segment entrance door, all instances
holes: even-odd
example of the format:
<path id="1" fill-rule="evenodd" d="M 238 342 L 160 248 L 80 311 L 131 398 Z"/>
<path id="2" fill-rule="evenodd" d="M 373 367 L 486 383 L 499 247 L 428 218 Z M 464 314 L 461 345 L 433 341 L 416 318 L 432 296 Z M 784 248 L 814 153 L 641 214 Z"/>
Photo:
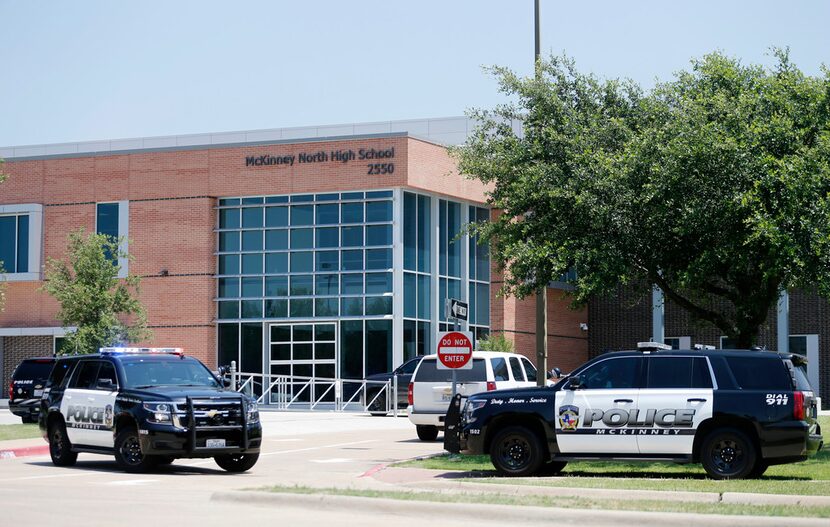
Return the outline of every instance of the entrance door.
<path id="1" fill-rule="evenodd" d="M 285 404 L 290 402 L 314 404 L 320 402 L 334 402 L 337 373 L 337 324 L 333 322 L 320 323 L 288 324 L 272 324 L 269 329 L 270 367 L 270 374 L 274 376 L 284 376 L 285 381 L 273 387 L 270 396 L 270 402 Z"/>

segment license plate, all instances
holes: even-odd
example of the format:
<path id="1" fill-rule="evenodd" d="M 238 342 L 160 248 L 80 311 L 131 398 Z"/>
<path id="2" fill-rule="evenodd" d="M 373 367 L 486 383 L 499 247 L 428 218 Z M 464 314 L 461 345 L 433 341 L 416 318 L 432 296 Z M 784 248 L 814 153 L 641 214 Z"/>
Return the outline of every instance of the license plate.
<path id="1" fill-rule="evenodd" d="M 209 448 L 223 448 L 227 445 L 225 439 L 207 439 L 206 442 L 206 447 Z"/>
<path id="2" fill-rule="evenodd" d="M 43 393 L 43 390 L 41 389 L 37 389 L 39 390 L 34 390 L 33 395 L 33 397 L 41 397 Z"/>
<path id="3" fill-rule="evenodd" d="M 453 395 L 444 393 L 443 395 L 442 393 L 442 400 L 443 402 L 447 402 L 451 400 Z"/>

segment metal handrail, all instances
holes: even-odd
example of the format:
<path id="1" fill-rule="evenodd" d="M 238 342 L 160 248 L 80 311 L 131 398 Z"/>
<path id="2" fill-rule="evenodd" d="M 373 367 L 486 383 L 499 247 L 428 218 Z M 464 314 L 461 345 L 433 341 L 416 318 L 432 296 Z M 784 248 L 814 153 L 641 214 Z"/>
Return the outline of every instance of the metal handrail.
<path id="1" fill-rule="evenodd" d="M 363 379 L 331 378 L 300 376 L 274 375 L 259 373 L 237 372 L 233 363 L 230 370 L 231 386 L 236 387 L 236 391 L 247 393 L 256 398 L 259 405 L 273 406 L 279 409 L 289 409 L 301 405 L 311 410 L 330 403 L 335 411 L 347 411 L 351 406 L 359 405 L 360 410 L 366 411 L 379 400 L 385 403 L 381 408 L 372 409 L 398 416 L 397 391 L 397 376 L 387 381 L 374 381 Z M 343 397 L 343 385 L 355 388 L 347 399 Z M 256 384 L 264 388 L 261 394 L 257 395 L 254 392 Z M 308 393 L 308 401 L 298 401 L 302 393 Z M 380 387 L 372 396 L 368 391 L 369 387 Z M 331 396 L 333 390 L 333 401 L 324 401 L 325 398 Z M 318 394 L 315 388 L 319 386 L 321 390 Z M 275 396 L 278 402 L 272 401 Z M 327 385 L 324 389 L 321 385 Z"/>

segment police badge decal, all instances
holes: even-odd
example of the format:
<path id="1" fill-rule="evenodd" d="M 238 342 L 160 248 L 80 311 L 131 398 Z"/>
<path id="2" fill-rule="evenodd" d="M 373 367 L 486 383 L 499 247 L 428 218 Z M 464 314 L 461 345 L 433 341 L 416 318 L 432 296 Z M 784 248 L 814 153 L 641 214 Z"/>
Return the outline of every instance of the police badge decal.
<path id="1" fill-rule="evenodd" d="M 559 408 L 559 423 L 562 431 L 570 432 L 571 431 L 576 431 L 579 418 L 579 408 L 571 405 L 566 405 Z"/>

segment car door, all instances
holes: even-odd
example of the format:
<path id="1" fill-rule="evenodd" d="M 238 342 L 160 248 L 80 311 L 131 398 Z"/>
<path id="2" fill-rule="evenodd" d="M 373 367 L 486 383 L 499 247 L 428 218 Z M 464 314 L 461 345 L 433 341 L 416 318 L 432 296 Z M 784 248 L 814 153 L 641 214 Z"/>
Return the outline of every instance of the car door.
<path id="1" fill-rule="evenodd" d="M 112 363 L 100 360 L 86 360 L 79 363 L 61 400 L 61 413 L 64 417 L 70 442 L 74 444 L 112 448 L 113 444 L 113 407 L 117 390 L 117 378 Z M 98 380 L 103 378 L 112 379 L 112 388 L 100 388 Z"/>
<path id="2" fill-rule="evenodd" d="M 561 454 L 616 454 L 625 455 L 638 453 L 637 437 L 627 425 L 631 416 L 636 414 L 642 374 L 642 357 L 636 356 L 608 357 L 595 363 L 566 382 L 562 389 L 556 392 L 556 436 Z M 576 389 L 574 379 L 578 379 L 584 384 Z"/>
<path id="3" fill-rule="evenodd" d="M 713 412 L 713 382 L 707 358 L 702 356 L 653 355 L 646 358 L 646 384 L 640 392 L 638 420 L 632 425 L 638 427 L 637 434 L 638 447 L 641 454 L 667 454 L 692 455 L 695 432 L 702 421 L 711 417 Z"/>

